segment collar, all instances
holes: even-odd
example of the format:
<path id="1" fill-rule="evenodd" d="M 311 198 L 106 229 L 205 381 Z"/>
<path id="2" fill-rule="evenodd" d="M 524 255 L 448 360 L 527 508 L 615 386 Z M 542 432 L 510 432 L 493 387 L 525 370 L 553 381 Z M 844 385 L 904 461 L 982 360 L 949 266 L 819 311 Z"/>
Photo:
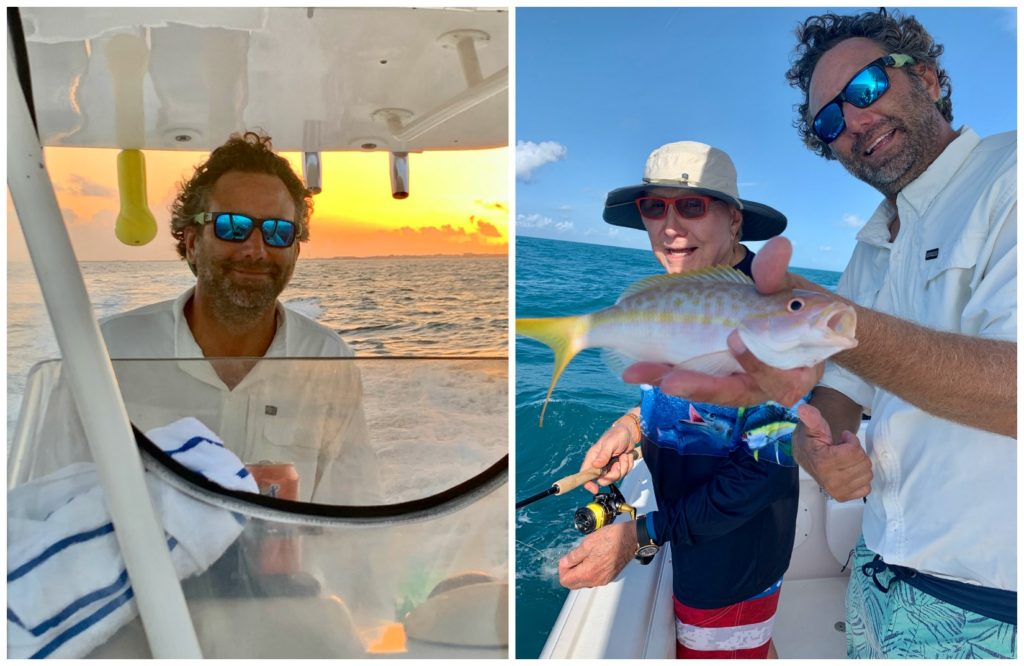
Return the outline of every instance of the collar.
<path id="1" fill-rule="evenodd" d="M 981 140 L 978 134 L 965 125 L 958 131 L 958 135 L 918 178 L 906 186 L 897 196 L 897 205 L 901 208 L 905 205 L 910 206 L 918 216 L 924 215 L 930 205 L 948 186 L 953 177 L 963 165 Z"/>
<path id="2" fill-rule="evenodd" d="M 173 307 L 174 329 L 174 357 L 179 358 L 203 358 L 204 354 L 195 340 L 184 313 L 185 306 L 195 293 L 195 285 L 181 294 L 174 302 Z M 275 301 L 276 329 L 274 338 L 265 355 L 266 357 L 286 356 L 288 333 L 286 311 L 280 301 Z"/>
<path id="3" fill-rule="evenodd" d="M 880 247 L 890 245 L 890 236 L 889 225 L 895 216 L 899 208 L 908 207 L 920 218 L 930 205 L 947 187 L 954 176 L 980 142 L 980 136 L 965 124 L 958 132 L 957 136 L 918 178 L 906 186 L 897 196 L 896 207 L 884 198 L 871 217 L 855 238 L 867 244 Z M 909 216 L 901 216 L 901 227 L 909 223 Z"/>

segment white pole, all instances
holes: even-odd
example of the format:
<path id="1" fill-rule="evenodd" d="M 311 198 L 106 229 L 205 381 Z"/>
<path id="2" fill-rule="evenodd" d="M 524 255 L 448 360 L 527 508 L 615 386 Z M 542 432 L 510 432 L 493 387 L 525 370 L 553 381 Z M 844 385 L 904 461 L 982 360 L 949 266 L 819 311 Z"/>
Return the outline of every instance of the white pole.
<path id="1" fill-rule="evenodd" d="M 26 242 L 63 357 L 68 376 L 115 529 L 153 657 L 158 658 L 198 658 L 202 656 L 180 584 L 173 569 L 162 528 L 151 503 L 143 475 L 143 470 L 127 415 L 97 323 L 93 317 L 86 289 L 43 160 L 42 149 L 35 133 L 9 47 L 8 68 L 8 184 L 22 226 Z"/>

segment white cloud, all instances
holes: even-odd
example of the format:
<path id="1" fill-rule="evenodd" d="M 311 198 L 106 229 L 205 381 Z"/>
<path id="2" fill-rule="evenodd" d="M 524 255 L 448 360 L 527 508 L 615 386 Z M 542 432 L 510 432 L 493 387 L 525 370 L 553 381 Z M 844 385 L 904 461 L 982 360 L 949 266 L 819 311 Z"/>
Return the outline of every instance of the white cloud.
<path id="1" fill-rule="evenodd" d="M 865 222 L 860 216 L 851 213 L 847 213 L 842 216 L 842 223 L 846 226 L 853 228 L 859 228 L 863 226 Z"/>
<path id="2" fill-rule="evenodd" d="M 565 159 L 567 152 L 566 147 L 554 141 L 546 141 L 539 143 L 519 140 L 516 145 L 516 175 L 517 179 L 527 182 L 531 180 L 534 172 L 543 165 Z"/>
<path id="3" fill-rule="evenodd" d="M 531 229 L 552 229 L 559 232 L 566 232 L 574 229 L 574 222 L 568 220 L 556 221 L 552 218 L 535 213 L 528 214 L 518 214 L 516 220 L 516 224 L 518 228 Z"/>
<path id="4" fill-rule="evenodd" d="M 818 249 L 819 252 L 827 253 L 832 251 L 832 246 L 819 246 Z"/>
<path id="5" fill-rule="evenodd" d="M 620 235 L 622 228 L 617 226 L 610 226 L 607 230 L 607 237 L 617 237 Z"/>

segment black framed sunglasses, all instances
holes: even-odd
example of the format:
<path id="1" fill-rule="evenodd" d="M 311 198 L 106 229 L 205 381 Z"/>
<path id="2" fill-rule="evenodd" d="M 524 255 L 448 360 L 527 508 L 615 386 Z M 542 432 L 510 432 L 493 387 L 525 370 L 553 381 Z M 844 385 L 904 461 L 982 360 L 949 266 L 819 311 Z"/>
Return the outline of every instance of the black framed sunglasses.
<path id="1" fill-rule="evenodd" d="M 200 225 L 213 221 L 215 237 L 221 240 L 231 242 L 243 242 L 247 240 L 258 224 L 262 235 L 264 243 L 268 246 L 276 248 L 286 248 L 292 245 L 296 237 L 296 226 L 294 222 L 289 220 L 270 218 L 255 218 L 247 215 L 229 212 L 198 213 L 193 219 Z"/>
<path id="2" fill-rule="evenodd" d="M 879 58 L 870 63 L 854 75 L 838 95 L 820 109 L 813 119 L 813 130 L 816 136 L 826 144 L 831 144 L 846 128 L 842 107 L 844 101 L 858 108 L 866 108 L 878 100 L 891 86 L 885 67 L 900 68 L 915 62 L 913 57 L 901 54 L 891 54 Z"/>

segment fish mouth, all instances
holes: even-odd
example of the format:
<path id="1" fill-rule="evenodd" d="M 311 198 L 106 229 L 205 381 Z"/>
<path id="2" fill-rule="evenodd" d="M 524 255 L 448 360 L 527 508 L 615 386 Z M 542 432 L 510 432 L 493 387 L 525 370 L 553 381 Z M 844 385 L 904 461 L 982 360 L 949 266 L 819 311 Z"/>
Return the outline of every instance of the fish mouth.
<path id="1" fill-rule="evenodd" d="M 845 304 L 841 304 L 826 316 L 826 328 L 838 337 L 850 341 L 855 345 L 856 315 L 855 310 L 851 307 Z"/>

